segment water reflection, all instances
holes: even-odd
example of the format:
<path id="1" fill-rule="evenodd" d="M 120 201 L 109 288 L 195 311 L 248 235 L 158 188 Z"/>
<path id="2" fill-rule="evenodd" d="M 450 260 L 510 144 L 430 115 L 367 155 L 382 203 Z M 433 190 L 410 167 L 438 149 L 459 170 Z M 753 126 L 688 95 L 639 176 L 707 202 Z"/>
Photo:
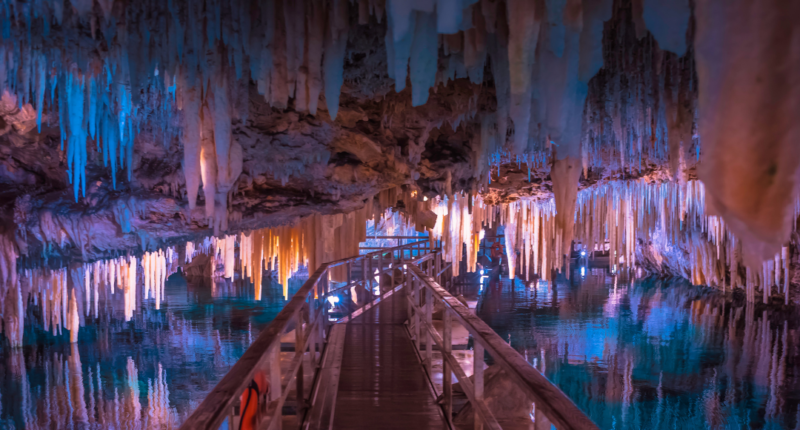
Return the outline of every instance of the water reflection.
<path id="1" fill-rule="evenodd" d="M 144 309 L 126 323 L 121 313 L 100 313 L 100 323 L 88 325 L 80 331 L 78 343 L 70 343 L 68 334 L 54 336 L 39 326 L 27 327 L 25 337 L 36 340 L 29 347 L 0 349 L 0 429 L 113 428 L 141 429 L 178 427 L 248 347 L 259 331 L 271 321 L 284 305 L 282 286 L 265 279 L 262 300 L 255 301 L 253 286 L 227 280 L 214 281 L 210 279 L 186 281 L 180 274 L 169 278 L 165 288 L 166 302 L 159 311 Z M 289 281 L 292 294 L 302 283 L 302 279 Z"/>
<path id="2" fill-rule="evenodd" d="M 595 268 L 573 273 L 572 282 L 559 278 L 557 283 L 512 281 L 493 282 L 485 289 L 477 313 L 565 392 L 602 428 L 629 429 L 652 428 L 797 428 L 800 424 L 800 365 L 797 336 L 797 323 L 773 311 L 731 303 L 682 281 L 630 280 L 610 275 L 607 270 Z"/>

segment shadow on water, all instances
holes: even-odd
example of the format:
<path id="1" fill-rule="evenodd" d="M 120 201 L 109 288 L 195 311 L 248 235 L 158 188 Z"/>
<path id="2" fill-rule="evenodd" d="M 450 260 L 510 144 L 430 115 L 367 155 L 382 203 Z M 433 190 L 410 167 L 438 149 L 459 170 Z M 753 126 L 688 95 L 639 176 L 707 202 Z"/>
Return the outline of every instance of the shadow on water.
<path id="1" fill-rule="evenodd" d="M 159 311 L 147 306 L 126 323 L 121 312 L 115 313 L 107 309 L 80 330 L 78 344 L 70 344 L 67 332 L 56 337 L 35 324 L 26 328 L 24 347 L 15 350 L 0 346 L 0 428 L 34 429 L 67 428 L 173 428 L 183 422 L 198 404 L 238 359 L 262 329 L 268 325 L 285 304 L 282 287 L 273 280 L 265 279 L 262 300 L 256 302 L 252 284 L 239 281 L 186 278 L 177 273 L 168 279 L 166 287 L 166 302 Z M 289 288 L 290 296 L 302 285 L 303 279 L 291 279 Z"/>
<path id="2" fill-rule="evenodd" d="M 741 428 L 798 428 L 800 424 L 800 355 L 796 312 L 782 312 L 742 303 L 679 280 L 633 279 L 613 275 L 605 268 L 576 268 L 569 280 L 560 276 L 555 283 L 502 279 L 489 282 L 481 289 L 477 314 L 568 395 L 603 429 Z"/>

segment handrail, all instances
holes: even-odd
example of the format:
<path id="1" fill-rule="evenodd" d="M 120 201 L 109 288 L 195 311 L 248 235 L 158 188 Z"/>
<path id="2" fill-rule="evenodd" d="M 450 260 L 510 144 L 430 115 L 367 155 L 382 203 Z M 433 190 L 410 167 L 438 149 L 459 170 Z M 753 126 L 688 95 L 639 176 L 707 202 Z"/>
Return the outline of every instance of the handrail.
<path id="1" fill-rule="evenodd" d="M 302 385 L 304 368 L 302 358 L 308 348 L 321 353 L 324 345 L 325 328 L 328 324 L 323 301 L 330 292 L 326 274 L 332 268 L 355 262 L 371 263 L 376 254 L 381 261 L 385 254 L 401 251 L 400 261 L 404 261 L 404 250 L 431 252 L 427 239 L 322 264 L 293 296 L 275 318 L 260 334 L 229 371 L 217 384 L 180 428 L 187 429 L 218 429 L 226 418 L 230 419 L 228 428 L 238 428 L 240 396 L 254 379 L 257 372 L 270 369 L 270 387 L 269 400 L 262 392 L 259 414 L 263 423 L 258 428 L 269 428 L 280 415 L 288 390 L 284 391 L 294 378 L 297 382 L 298 405 L 302 408 L 305 401 Z M 279 364 L 280 340 L 293 318 L 296 322 L 295 326 L 296 348 L 290 371 L 282 381 Z M 362 283 L 368 282 L 368 275 L 364 271 Z M 309 306 L 308 316 L 301 311 Z M 270 423 L 264 426 L 263 419 L 268 419 Z M 314 353 L 311 360 L 317 360 Z"/>
<path id="2" fill-rule="evenodd" d="M 392 252 L 429 244 L 428 239 L 414 242 L 389 248 L 381 248 L 380 250 L 371 252 L 361 255 L 351 257 L 347 257 L 339 260 L 335 260 L 326 264 L 331 268 L 339 266 L 346 263 L 361 259 L 368 256 L 372 256 L 378 254 L 385 254 L 389 252 Z"/>
<path id="3" fill-rule="evenodd" d="M 434 252 L 428 239 L 322 264 L 309 278 L 286 305 L 183 424 L 180 429 L 217 429 L 228 418 L 229 428 L 238 428 L 240 396 L 254 379 L 257 372 L 269 370 L 270 392 L 260 394 L 257 426 L 261 429 L 279 428 L 283 406 L 292 383 L 296 383 L 298 421 L 302 420 L 308 397 L 302 388 L 306 368 L 316 369 L 317 351 L 323 356 L 328 318 L 324 301 L 342 287 L 332 290 L 326 273 L 332 268 L 347 265 L 348 279 L 347 286 L 362 283 L 365 287 L 374 280 L 373 265 L 377 258 L 380 273 L 405 267 L 406 271 L 402 287 L 407 292 L 410 325 L 415 346 L 420 352 L 420 357 L 427 356 L 424 362 L 427 373 L 432 376 L 432 343 L 436 343 L 442 353 L 444 364 L 444 410 L 447 421 L 452 424 L 452 373 L 457 377 L 474 408 L 476 419 L 488 429 L 497 430 L 499 425 L 483 399 L 483 378 L 484 348 L 535 402 L 537 408 L 560 429 L 597 429 L 593 422 L 562 392 L 534 368 L 487 325 L 436 282 L 431 275 L 441 276 L 451 265 L 444 266 L 439 250 Z M 451 353 L 451 315 L 455 317 L 472 335 L 474 342 L 474 383 L 469 380 Z M 288 373 L 282 375 L 280 367 L 280 341 L 293 319 L 295 323 L 295 349 Z M 445 327 L 441 336 L 434 330 L 431 317 L 434 299 L 445 304 L 444 321 Z M 352 263 L 362 264 L 361 280 L 351 280 Z M 426 336 L 426 355 L 420 350 L 421 328 Z M 418 250 L 418 257 L 406 260 L 405 249 Z M 384 255 L 391 253 L 391 268 L 384 268 Z M 306 350 L 310 352 L 311 366 L 304 366 Z M 392 275 L 390 293 L 396 291 Z M 423 289 L 426 296 L 424 305 L 421 298 Z M 398 260 L 393 254 L 401 250 Z"/>
<path id="4" fill-rule="evenodd" d="M 414 265 L 408 265 L 408 271 L 417 282 L 413 282 L 413 300 L 409 294 L 409 301 L 415 312 L 412 333 L 416 332 L 416 345 L 419 346 L 420 326 L 425 326 L 428 332 L 426 345 L 427 353 L 426 366 L 430 372 L 431 348 L 431 340 L 438 344 L 445 361 L 445 402 L 452 402 L 452 398 L 447 394 L 451 392 L 449 372 L 453 371 L 464 388 L 468 397 L 475 407 L 476 421 L 481 418 L 488 428 L 497 428 L 497 422 L 485 406 L 482 396 L 483 349 L 492 357 L 533 401 L 536 406 L 559 430 L 598 429 L 596 425 L 557 387 L 533 367 L 492 329 L 458 300 L 449 293 L 430 276 Z M 476 378 L 479 374 L 481 381 L 473 387 L 471 383 L 464 384 L 465 375 L 450 351 L 450 319 L 451 313 L 472 336 L 475 346 L 474 361 Z M 433 327 L 430 318 L 432 307 L 432 297 L 445 305 L 444 322 L 444 335 L 440 337 Z M 426 302 L 422 303 L 419 284 L 426 288 Z M 426 318 L 422 320 L 418 316 L 423 313 Z M 445 405 L 446 412 L 449 405 Z"/>

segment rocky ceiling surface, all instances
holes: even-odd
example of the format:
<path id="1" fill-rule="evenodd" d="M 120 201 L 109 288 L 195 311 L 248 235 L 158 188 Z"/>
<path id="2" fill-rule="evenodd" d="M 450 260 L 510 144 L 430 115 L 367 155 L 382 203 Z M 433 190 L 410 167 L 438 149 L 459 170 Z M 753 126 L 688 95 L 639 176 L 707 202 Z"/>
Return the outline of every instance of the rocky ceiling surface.
<path id="1" fill-rule="evenodd" d="M 0 107 L 0 198 L 2 225 L 14 237 L 24 264 L 80 259 L 87 261 L 127 252 L 137 252 L 204 236 L 288 223 L 310 213 L 352 212 L 381 190 L 401 186 L 420 189 L 419 198 L 456 192 L 482 193 L 487 203 L 502 203 L 525 197 L 548 198 L 554 194 L 550 166 L 575 147 L 581 170 L 579 188 L 614 179 L 694 180 L 701 152 L 698 131 L 698 83 L 694 44 L 696 18 L 689 6 L 663 18 L 681 23 L 668 30 L 653 24 L 653 10 L 639 0 L 618 0 L 584 4 L 580 38 L 581 54 L 579 71 L 587 96 L 576 98 L 581 113 L 571 115 L 568 132 L 575 144 L 565 145 L 549 123 L 555 97 L 547 92 L 560 85 L 557 70 L 533 67 L 533 55 L 509 58 L 508 53 L 522 40 L 513 33 L 519 25 L 517 16 L 506 16 L 506 2 L 485 0 L 474 5 L 473 29 L 438 37 L 436 77 L 426 102 L 420 106 L 411 84 L 396 93 L 398 79 L 391 63 L 399 48 L 395 40 L 386 53 L 392 19 L 383 2 L 370 0 L 346 7 L 348 29 L 336 120 L 332 120 L 323 95 L 315 114 L 290 97 L 285 109 L 267 101 L 258 82 L 242 78 L 231 84 L 232 140 L 241 147 L 241 172 L 227 193 L 227 215 L 215 226 L 204 209 L 203 191 L 194 210 L 190 208 L 186 184 L 184 146 L 180 134 L 185 114 L 174 107 L 161 112 L 159 98 L 145 89 L 135 95 L 145 113 L 162 121 L 140 121 L 128 162 L 113 172 L 104 161 L 104 151 L 89 142 L 85 157 L 85 194 L 78 197 L 75 172 L 79 167 L 62 143 L 66 116 L 56 108 L 44 109 L 41 132 L 37 128 L 37 111 L 6 89 Z M 530 106 L 520 111 L 514 101 L 519 87 L 515 75 L 520 60 L 532 71 L 527 88 Z M 89 45 L 100 39 L 95 33 L 101 4 L 91 19 L 76 21 L 81 31 L 74 43 Z M 559 30 L 560 16 L 540 30 L 550 44 Z M 100 60 L 115 55 L 111 48 L 92 51 Z M 551 2 L 535 2 L 536 14 L 541 15 Z M 571 9 L 565 9 L 563 20 L 569 27 Z M 529 9 L 509 0 L 509 8 Z M 408 82 L 414 82 L 414 56 Z M 535 59 L 546 54 L 540 43 Z"/>

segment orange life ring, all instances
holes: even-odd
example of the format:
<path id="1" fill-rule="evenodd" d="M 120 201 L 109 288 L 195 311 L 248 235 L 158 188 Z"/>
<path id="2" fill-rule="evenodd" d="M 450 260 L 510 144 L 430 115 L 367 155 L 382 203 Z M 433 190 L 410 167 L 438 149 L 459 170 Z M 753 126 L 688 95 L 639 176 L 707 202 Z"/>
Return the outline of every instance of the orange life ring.
<path id="1" fill-rule="evenodd" d="M 499 242 L 496 242 L 492 245 L 491 250 L 491 257 L 494 261 L 494 259 L 502 258 L 503 251 L 503 247 L 502 246 Z"/>
<path id="2" fill-rule="evenodd" d="M 255 375 L 249 386 L 244 391 L 240 397 L 240 411 L 241 415 L 240 420 L 239 430 L 252 430 L 256 429 L 258 424 L 259 405 L 260 393 L 268 393 L 269 385 L 265 373 L 259 370 Z"/>

